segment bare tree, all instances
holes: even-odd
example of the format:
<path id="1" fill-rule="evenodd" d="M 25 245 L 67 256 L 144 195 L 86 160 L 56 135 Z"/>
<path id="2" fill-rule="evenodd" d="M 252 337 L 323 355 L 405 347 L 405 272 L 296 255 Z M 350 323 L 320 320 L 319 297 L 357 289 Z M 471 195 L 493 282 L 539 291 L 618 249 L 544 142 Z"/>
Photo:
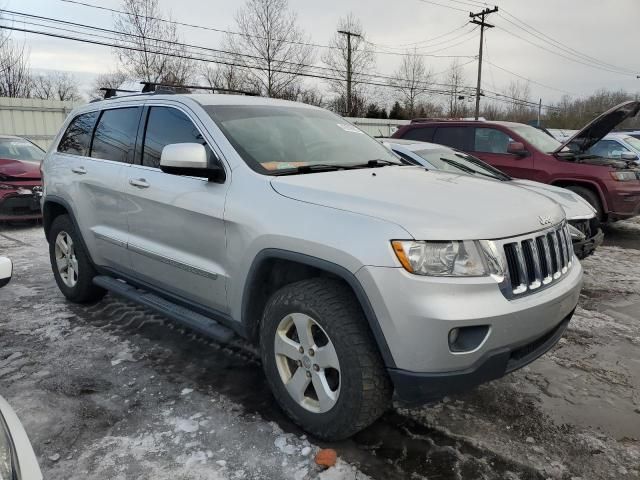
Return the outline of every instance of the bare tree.
<path id="1" fill-rule="evenodd" d="M 145 81 L 181 84 L 189 83 L 194 73 L 194 66 L 186 47 L 180 43 L 181 39 L 177 31 L 176 24 L 172 22 L 161 13 L 158 7 L 158 0 L 123 0 L 122 9 L 125 13 L 119 14 L 115 17 L 115 29 L 119 32 L 117 41 L 121 48 L 115 49 L 123 69 L 131 76 Z"/>
<path id="2" fill-rule="evenodd" d="M 88 93 L 91 98 L 103 97 L 104 91 L 99 90 L 102 88 L 121 88 L 127 82 L 131 80 L 131 79 L 127 73 L 121 70 L 116 70 L 114 71 L 97 75 L 92 83 L 91 89 Z"/>
<path id="3" fill-rule="evenodd" d="M 81 97 L 78 84 L 71 74 L 67 72 L 54 72 L 46 74 L 38 74 L 32 76 L 32 90 L 31 94 L 34 98 L 45 99 L 65 100 L 76 101 L 81 100 Z"/>
<path id="4" fill-rule="evenodd" d="M 506 117 L 512 121 L 523 122 L 530 121 L 534 114 L 535 108 L 531 99 L 531 91 L 529 82 L 519 81 L 511 81 L 504 93 L 506 99 L 507 105 L 505 113 Z"/>
<path id="5" fill-rule="evenodd" d="M 237 29 L 241 35 L 227 35 L 227 46 L 233 53 L 234 61 L 243 67 L 245 74 L 252 83 L 259 86 L 259 93 L 271 97 L 280 97 L 295 84 L 300 82 L 300 75 L 308 64 L 313 62 L 313 48 L 308 44 L 309 40 L 298 27 L 296 14 L 290 11 L 287 0 L 246 0 L 245 4 L 236 14 Z"/>
<path id="6" fill-rule="evenodd" d="M 415 49 L 413 52 L 408 52 L 403 58 L 400 66 L 395 73 L 394 78 L 390 81 L 390 85 L 399 93 L 403 101 L 405 111 L 410 118 L 414 117 L 416 113 L 416 106 L 419 99 L 426 94 L 431 86 L 431 74 L 427 69 L 423 56 L 419 55 Z"/>
<path id="7" fill-rule="evenodd" d="M 0 37 L 0 96 L 9 97 L 20 97 L 25 98 L 30 96 L 32 86 L 29 68 L 29 54 L 24 45 L 25 44 L 17 44 L 10 38 L 6 35 L 2 34 Z"/>
<path id="8" fill-rule="evenodd" d="M 458 61 L 455 59 L 452 63 L 446 76 L 446 83 L 449 90 L 447 106 L 448 108 L 447 115 L 452 118 L 463 117 L 470 111 L 465 101 L 468 96 L 468 88 L 465 87 L 464 82 L 465 82 L 464 73 Z"/>
<path id="9" fill-rule="evenodd" d="M 242 90 L 240 91 L 260 92 L 260 85 L 256 85 L 255 79 L 248 78 L 245 69 L 232 65 L 213 65 L 205 64 L 200 72 L 202 80 L 213 89 Z"/>
<path id="10" fill-rule="evenodd" d="M 366 41 L 361 23 L 352 13 L 339 20 L 337 31 L 352 32 L 350 43 L 351 51 L 349 55 L 349 42 L 347 36 L 337 32 L 329 43 L 329 48 L 322 57 L 323 63 L 332 70 L 330 74 L 332 79 L 328 80 L 330 88 L 339 98 L 332 103 L 339 108 L 338 112 L 346 116 L 358 116 L 364 114 L 366 110 L 366 104 L 365 99 L 366 95 L 364 82 L 366 78 L 365 74 L 375 68 L 375 56 L 371 44 Z M 347 102 L 342 100 L 347 98 L 347 82 L 348 70 L 351 74 L 352 111 L 348 111 Z"/>

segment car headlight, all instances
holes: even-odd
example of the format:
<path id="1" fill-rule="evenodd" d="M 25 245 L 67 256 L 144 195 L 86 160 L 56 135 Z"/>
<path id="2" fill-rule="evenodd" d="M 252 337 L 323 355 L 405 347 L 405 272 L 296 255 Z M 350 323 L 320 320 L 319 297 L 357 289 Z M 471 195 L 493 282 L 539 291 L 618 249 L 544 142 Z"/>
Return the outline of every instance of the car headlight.
<path id="1" fill-rule="evenodd" d="M 13 480 L 15 477 L 13 444 L 4 420 L 4 419 L 0 413 L 0 480 Z"/>
<path id="2" fill-rule="evenodd" d="M 632 171 L 611 171 L 610 174 L 613 179 L 617 181 L 630 181 L 637 180 L 638 178 L 636 172 Z"/>
<path id="3" fill-rule="evenodd" d="M 492 242 L 458 241 L 429 241 L 397 240 L 392 242 L 393 249 L 399 261 L 408 272 L 419 275 L 452 277 L 459 276 L 466 276 L 473 277 L 504 274 L 504 267 Z"/>

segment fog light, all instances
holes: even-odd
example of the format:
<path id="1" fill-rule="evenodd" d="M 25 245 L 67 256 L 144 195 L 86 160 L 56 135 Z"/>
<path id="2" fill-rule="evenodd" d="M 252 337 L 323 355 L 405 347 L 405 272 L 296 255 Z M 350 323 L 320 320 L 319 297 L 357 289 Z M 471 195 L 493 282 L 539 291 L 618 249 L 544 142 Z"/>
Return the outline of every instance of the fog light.
<path id="1" fill-rule="evenodd" d="M 453 328 L 449 333 L 448 337 L 449 345 L 453 345 L 457 342 L 459 334 L 459 329 L 457 328 Z"/>

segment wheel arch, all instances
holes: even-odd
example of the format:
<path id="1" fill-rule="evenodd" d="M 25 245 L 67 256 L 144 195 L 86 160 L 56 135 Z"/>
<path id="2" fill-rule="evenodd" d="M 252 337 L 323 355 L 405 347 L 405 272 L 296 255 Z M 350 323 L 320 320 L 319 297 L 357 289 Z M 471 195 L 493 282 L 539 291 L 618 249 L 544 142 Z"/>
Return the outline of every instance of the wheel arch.
<path id="1" fill-rule="evenodd" d="M 596 194 L 601 203 L 603 210 L 603 212 L 606 216 L 609 212 L 609 208 L 607 200 L 601 187 L 595 182 L 587 180 L 561 179 L 557 179 L 553 181 L 552 180 L 551 185 L 565 188 L 571 186 L 576 186 L 586 188 L 590 190 Z"/>
<path id="2" fill-rule="evenodd" d="M 67 201 L 62 198 L 55 196 L 46 196 L 42 207 L 43 213 L 43 224 L 45 236 L 49 243 L 49 233 L 54 220 L 61 215 L 67 215 L 69 216 L 79 238 L 83 248 L 87 255 L 91 264 L 95 266 L 89 250 L 84 240 L 72 207 Z"/>
<path id="3" fill-rule="evenodd" d="M 277 249 L 266 249 L 259 252 L 254 259 L 248 272 L 242 294 L 241 311 L 241 321 L 247 336 L 253 343 L 257 341 L 260 322 L 264 308 L 271 294 L 285 285 L 309 278 L 324 276 L 336 278 L 344 282 L 346 287 L 350 289 L 360 305 L 365 316 L 370 330 L 376 343 L 377 348 L 386 366 L 391 368 L 395 366 L 392 355 L 372 306 L 364 289 L 354 274 L 343 266 L 320 258 L 292 251 Z"/>

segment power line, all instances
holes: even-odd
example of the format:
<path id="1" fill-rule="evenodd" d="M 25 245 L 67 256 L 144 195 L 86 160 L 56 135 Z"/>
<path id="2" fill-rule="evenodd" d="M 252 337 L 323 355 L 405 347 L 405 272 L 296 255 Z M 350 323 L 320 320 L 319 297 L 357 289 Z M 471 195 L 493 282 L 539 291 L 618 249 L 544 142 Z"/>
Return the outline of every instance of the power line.
<path id="1" fill-rule="evenodd" d="M 376 45 L 380 47 L 402 49 L 416 45 L 424 43 L 428 43 L 435 40 L 445 37 L 458 31 L 464 29 L 468 28 L 468 23 L 466 22 L 452 30 L 440 35 L 424 40 L 415 42 L 411 42 L 402 44 L 385 44 L 377 43 Z"/>
<path id="2" fill-rule="evenodd" d="M 486 59 L 486 63 L 487 63 L 496 68 L 512 75 L 519 78 L 532 83 L 540 86 L 546 88 L 573 96 L 579 96 L 578 94 L 567 91 L 559 88 L 553 87 L 521 75 L 506 69 L 493 63 Z"/>
<path id="3" fill-rule="evenodd" d="M 525 32 L 528 29 L 536 33 L 526 32 L 531 35 L 544 41 L 549 44 L 553 45 L 562 50 L 568 53 L 571 53 L 583 59 L 614 69 L 636 74 L 633 70 L 608 63 L 591 56 L 583 53 L 563 43 L 542 32 L 531 25 L 525 22 L 509 12 L 503 9 L 502 11 L 519 23 L 525 26 Z M 520 26 L 501 15 L 500 16 L 505 20 L 516 26 Z"/>

